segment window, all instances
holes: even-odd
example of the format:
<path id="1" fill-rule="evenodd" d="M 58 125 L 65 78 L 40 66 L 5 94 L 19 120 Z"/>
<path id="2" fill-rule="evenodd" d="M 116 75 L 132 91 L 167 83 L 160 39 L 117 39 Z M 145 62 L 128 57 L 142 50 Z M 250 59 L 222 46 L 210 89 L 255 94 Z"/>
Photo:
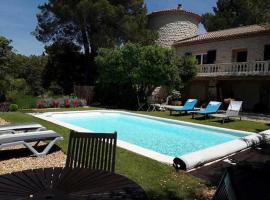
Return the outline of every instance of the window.
<path id="1" fill-rule="evenodd" d="M 209 51 L 206 53 L 197 54 L 196 56 L 197 62 L 198 65 L 207 64 L 214 64 L 216 60 L 216 50 L 212 50 L 210 51 Z"/>
<path id="2" fill-rule="evenodd" d="M 232 60 L 234 62 L 247 62 L 247 57 L 248 53 L 247 49 L 237 49 L 232 51 L 233 55 Z"/>
<path id="3" fill-rule="evenodd" d="M 197 64 L 200 65 L 201 63 L 201 55 L 196 55 Z"/>
<path id="4" fill-rule="evenodd" d="M 186 51 L 185 56 L 191 56 L 193 54 L 191 52 L 187 52 Z"/>
<path id="5" fill-rule="evenodd" d="M 265 45 L 264 52 L 264 60 L 270 60 L 270 43 L 269 45 Z"/>
<path id="6" fill-rule="evenodd" d="M 202 57 L 202 64 L 208 64 L 207 61 L 207 54 L 203 54 Z"/>
<path id="7" fill-rule="evenodd" d="M 205 53 L 201 53 L 203 54 L 197 54 L 196 57 L 197 63 L 198 65 L 207 64 L 207 54 Z"/>

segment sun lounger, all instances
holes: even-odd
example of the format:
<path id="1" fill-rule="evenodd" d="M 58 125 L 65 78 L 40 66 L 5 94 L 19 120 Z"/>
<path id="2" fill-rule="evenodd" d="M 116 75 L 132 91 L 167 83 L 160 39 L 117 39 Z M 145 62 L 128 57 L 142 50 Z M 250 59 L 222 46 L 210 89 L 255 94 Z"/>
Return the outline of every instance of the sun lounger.
<path id="1" fill-rule="evenodd" d="M 159 104 L 154 104 L 156 110 L 157 109 L 159 111 L 167 111 L 165 110 L 169 108 L 167 107 L 171 107 L 167 104 L 169 104 L 169 100 L 171 99 L 172 95 L 169 95 L 168 97 L 167 95 L 166 102 Z"/>
<path id="2" fill-rule="evenodd" d="M 0 149 L 6 147 L 8 147 L 18 145 L 23 145 L 29 149 L 35 156 L 42 156 L 47 154 L 50 150 L 54 144 L 60 140 L 63 140 L 63 137 L 55 132 L 50 130 L 45 130 L 47 131 L 41 131 L 29 132 L 10 134 L 4 134 L 0 135 Z M 47 140 L 51 140 L 42 152 L 38 152 L 34 147 L 35 146 L 41 141 L 49 141 Z M 36 142 L 36 145 L 31 145 L 30 143 L 32 142 Z"/>
<path id="3" fill-rule="evenodd" d="M 172 114 L 172 112 L 179 112 L 180 115 L 181 113 L 182 112 L 193 111 L 195 107 L 198 102 L 198 100 L 196 99 L 189 99 L 185 102 L 184 106 L 175 107 L 171 108 L 167 107 L 169 109 L 170 113 L 171 116 Z"/>
<path id="4" fill-rule="evenodd" d="M 227 110 L 226 113 L 222 113 L 212 114 L 210 116 L 219 118 L 223 118 L 222 121 L 223 124 L 227 118 L 228 120 L 231 117 L 239 117 L 241 121 L 241 116 L 239 116 L 239 112 L 241 111 L 242 105 L 243 102 L 241 101 L 231 101 Z"/>
<path id="5" fill-rule="evenodd" d="M 46 130 L 46 128 L 39 124 L 31 123 L 19 123 L 21 124 L 17 123 L 19 124 L 15 124 L 1 125 L 0 128 L 0 134 L 12 133 L 14 134 L 18 132 L 24 132 L 33 131 L 37 131 Z"/>
<path id="6" fill-rule="evenodd" d="M 205 109 L 201 109 L 197 111 L 192 111 L 192 117 L 193 119 L 195 114 L 200 114 L 205 116 L 205 118 L 210 114 L 216 113 L 220 107 L 222 103 L 220 102 L 214 101 L 213 101 L 209 102 L 209 103 Z"/>
<path id="7" fill-rule="evenodd" d="M 141 102 L 139 97 L 137 95 L 137 99 L 138 107 L 137 111 L 144 111 L 144 106 L 147 104 L 142 102 Z"/>
<path id="8" fill-rule="evenodd" d="M 148 107 L 147 111 L 150 112 L 156 111 L 157 107 L 157 105 L 160 105 L 156 103 L 157 101 L 156 97 L 154 96 L 148 96 L 147 99 L 147 103 Z"/>

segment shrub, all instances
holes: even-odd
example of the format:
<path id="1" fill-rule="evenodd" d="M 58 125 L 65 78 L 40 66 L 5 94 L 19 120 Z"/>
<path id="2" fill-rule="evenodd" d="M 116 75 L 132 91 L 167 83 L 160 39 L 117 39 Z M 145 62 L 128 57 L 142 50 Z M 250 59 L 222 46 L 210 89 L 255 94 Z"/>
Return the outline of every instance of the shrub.
<path id="1" fill-rule="evenodd" d="M 51 108 L 53 105 L 53 100 L 50 98 L 46 98 L 48 99 L 44 99 L 44 108 Z"/>
<path id="2" fill-rule="evenodd" d="M 13 92 L 9 94 L 9 96 L 8 100 L 13 104 L 17 104 L 20 109 L 29 109 L 37 107 L 36 106 L 36 102 L 41 98 L 30 95 L 26 95 L 22 93 L 18 92 Z"/>
<path id="3" fill-rule="evenodd" d="M 45 102 L 41 100 L 39 101 L 37 101 L 37 108 L 41 109 L 45 107 L 44 106 Z"/>
<path id="4" fill-rule="evenodd" d="M 63 98 L 54 99 L 50 98 L 46 98 L 42 100 L 37 101 L 36 106 L 36 107 L 41 109 L 44 108 L 59 108 L 59 107 L 63 108 L 67 108 L 74 107 L 74 108 L 86 106 L 87 104 L 86 100 L 82 99 L 79 99 L 75 97 L 61 97 Z"/>
<path id="5" fill-rule="evenodd" d="M 73 102 L 74 109 L 75 108 L 79 106 L 79 102 L 78 99 L 74 99 Z"/>
<path id="6" fill-rule="evenodd" d="M 79 99 L 78 106 L 81 107 L 87 106 L 87 101 L 84 99 Z"/>
<path id="7" fill-rule="evenodd" d="M 63 102 L 65 102 L 65 106 L 66 108 L 70 108 L 71 104 L 71 101 L 68 99 L 67 99 Z"/>
<path id="8" fill-rule="evenodd" d="M 58 108 L 60 106 L 60 102 L 57 100 L 53 100 L 53 108 Z"/>
<path id="9" fill-rule="evenodd" d="M 16 104 L 10 104 L 9 109 L 11 112 L 16 112 L 18 109 L 18 105 Z"/>

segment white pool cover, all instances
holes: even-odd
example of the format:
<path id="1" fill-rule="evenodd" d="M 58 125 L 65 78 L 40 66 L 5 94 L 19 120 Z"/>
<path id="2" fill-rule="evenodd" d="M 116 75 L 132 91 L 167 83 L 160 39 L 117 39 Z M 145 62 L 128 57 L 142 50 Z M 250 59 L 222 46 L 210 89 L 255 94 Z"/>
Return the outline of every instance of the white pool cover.
<path id="1" fill-rule="evenodd" d="M 174 160 L 174 165 L 177 169 L 188 170 L 201 166 L 205 164 L 225 157 L 253 146 L 259 145 L 259 144 L 263 142 L 270 141 L 270 132 L 261 132 L 263 133 L 254 134 L 241 138 L 234 140 L 228 142 L 195 152 L 183 155 L 183 156 L 176 157 Z"/>

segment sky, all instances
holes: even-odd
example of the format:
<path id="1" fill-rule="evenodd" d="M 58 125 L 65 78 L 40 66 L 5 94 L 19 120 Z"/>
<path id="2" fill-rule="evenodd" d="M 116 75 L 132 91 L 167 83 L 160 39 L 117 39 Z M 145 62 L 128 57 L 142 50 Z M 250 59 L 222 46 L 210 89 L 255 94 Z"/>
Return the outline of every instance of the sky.
<path id="1" fill-rule="evenodd" d="M 48 0 L 1 0 L 0 9 L 0 35 L 12 40 L 12 45 L 17 53 L 28 55 L 34 54 L 35 55 L 41 55 L 44 49 L 44 46 L 41 42 L 37 41 L 35 37 L 30 33 L 34 31 L 37 23 L 36 15 L 38 12 L 38 6 Z M 207 12 L 211 12 L 213 7 L 216 5 L 216 0 L 145 0 L 147 7 L 149 12 L 165 9 L 176 8 L 179 3 L 183 4 L 184 9 L 200 14 Z M 206 31 L 201 24 L 200 27 L 200 34 Z"/>

